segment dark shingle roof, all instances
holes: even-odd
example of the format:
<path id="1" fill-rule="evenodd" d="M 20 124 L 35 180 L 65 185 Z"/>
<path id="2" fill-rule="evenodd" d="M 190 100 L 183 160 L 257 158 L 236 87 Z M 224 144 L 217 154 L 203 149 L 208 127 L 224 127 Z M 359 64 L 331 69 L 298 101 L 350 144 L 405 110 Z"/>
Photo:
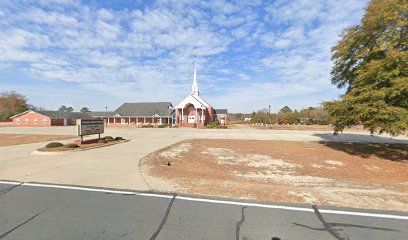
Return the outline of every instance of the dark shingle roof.
<path id="1" fill-rule="evenodd" d="M 34 111 L 42 115 L 48 116 L 49 118 L 54 119 L 62 119 L 66 118 L 68 119 L 72 118 L 73 119 L 77 119 L 92 118 L 92 116 L 86 113 L 78 112 L 71 112 L 53 111 Z"/>
<path id="2" fill-rule="evenodd" d="M 228 114 L 228 110 L 226 109 L 214 109 L 214 114 Z"/>
<path id="3" fill-rule="evenodd" d="M 91 111 L 93 112 L 89 112 L 87 113 L 93 117 L 106 117 L 106 116 L 110 117 L 114 115 L 114 112 L 110 111 L 106 112 L 107 111 L 96 111 L 98 112 Z"/>
<path id="4" fill-rule="evenodd" d="M 118 114 L 125 117 L 128 116 L 128 117 L 135 116 L 152 116 L 156 114 L 160 116 L 170 116 L 174 111 L 175 110 L 169 107 L 173 107 L 171 103 L 172 102 L 143 102 L 141 103 L 125 103 L 119 107 L 119 108 L 114 111 L 114 114 Z"/>

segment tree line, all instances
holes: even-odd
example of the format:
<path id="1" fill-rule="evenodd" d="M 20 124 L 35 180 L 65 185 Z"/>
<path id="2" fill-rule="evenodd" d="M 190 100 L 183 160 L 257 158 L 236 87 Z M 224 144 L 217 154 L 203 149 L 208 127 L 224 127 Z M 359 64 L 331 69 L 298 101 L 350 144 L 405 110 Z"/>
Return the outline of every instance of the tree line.
<path id="1" fill-rule="evenodd" d="M 268 109 L 265 108 L 253 113 L 250 115 L 252 124 L 253 123 L 280 124 L 297 124 L 316 125 L 314 124 L 322 125 L 326 125 L 330 123 L 328 112 L 322 107 L 311 107 L 299 110 L 292 110 L 290 107 L 286 106 L 280 109 L 278 113 L 271 113 L 270 115 Z"/>
<path id="2" fill-rule="evenodd" d="M 293 111 L 287 105 L 277 113 L 269 114 L 266 108 L 250 114 L 253 122 L 288 124 L 333 124 L 336 132 L 350 126 L 360 124 L 372 133 L 381 133 L 385 132 L 395 135 L 407 133 L 408 129 L 408 19 L 408 4 L 406 0 L 372 0 L 368 5 L 365 13 L 360 23 L 344 30 L 339 41 L 332 49 L 332 59 L 334 63 L 331 73 L 331 82 L 339 88 L 345 88 L 345 93 L 338 100 L 324 102 L 323 107 L 309 108 Z M 0 120 L 4 120 L 18 113 L 30 108 L 25 96 L 12 92 L 0 93 Z M 245 114 L 228 114 L 235 120 L 250 116 Z M 74 111 L 72 107 L 61 106 L 59 111 Z M 80 111 L 90 111 L 84 108 Z"/>
<path id="3" fill-rule="evenodd" d="M 6 121 L 11 119 L 9 118 L 24 111 L 31 110 L 38 111 L 42 111 L 46 110 L 45 108 L 32 105 L 28 103 L 27 97 L 15 91 L 10 91 L 8 92 L 4 92 L 0 93 L 0 121 Z M 74 107 L 68 107 L 64 105 L 58 108 L 58 111 L 65 112 L 74 112 Z M 90 112 L 90 110 L 86 107 L 80 108 L 80 112 Z"/>

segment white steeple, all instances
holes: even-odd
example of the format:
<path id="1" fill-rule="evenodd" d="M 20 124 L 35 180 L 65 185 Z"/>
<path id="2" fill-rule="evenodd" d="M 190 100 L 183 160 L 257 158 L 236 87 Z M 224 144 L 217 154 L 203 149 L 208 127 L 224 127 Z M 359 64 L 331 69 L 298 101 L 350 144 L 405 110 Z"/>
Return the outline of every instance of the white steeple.
<path id="1" fill-rule="evenodd" d="M 194 95 L 199 95 L 199 86 L 197 82 L 196 66 L 196 63 L 194 63 L 194 71 L 193 82 L 191 94 Z"/>

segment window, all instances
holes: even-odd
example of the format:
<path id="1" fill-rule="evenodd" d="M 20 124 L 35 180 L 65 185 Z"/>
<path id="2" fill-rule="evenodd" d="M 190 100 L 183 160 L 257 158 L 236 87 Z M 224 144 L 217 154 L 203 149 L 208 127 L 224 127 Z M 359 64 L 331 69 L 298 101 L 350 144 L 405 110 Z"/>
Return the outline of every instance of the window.
<path id="1" fill-rule="evenodd" d="M 29 119 L 27 118 L 25 118 L 25 124 L 29 124 Z"/>
<path id="2" fill-rule="evenodd" d="M 44 118 L 42 122 L 43 122 L 43 125 L 46 125 L 47 123 L 47 119 Z"/>
<path id="3" fill-rule="evenodd" d="M 34 120 L 34 124 L 38 124 L 38 119 L 35 118 Z"/>
<path id="4" fill-rule="evenodd" d="M 20 119 L 18 117 L 16 120 L 16 124 L 20 124 Z"/>

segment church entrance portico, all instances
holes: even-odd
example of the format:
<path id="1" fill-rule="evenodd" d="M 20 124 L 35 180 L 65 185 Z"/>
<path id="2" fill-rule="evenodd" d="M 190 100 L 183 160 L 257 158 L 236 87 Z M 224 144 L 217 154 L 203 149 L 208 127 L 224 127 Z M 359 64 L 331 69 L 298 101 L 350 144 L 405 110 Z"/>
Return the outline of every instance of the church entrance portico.
<path id="1" fill-rule="evenodd" d="M 176 108 L 177 116 L 178 116 L 177 120 L 177 124 L 182 127 L 192 127 L 195 125 L 198 127 L 204 127 L 205 119 L 205 115 L 206 109 L 204 108 L 196 108 L 193 103 L 188 103 L 182 108 Z"/>

